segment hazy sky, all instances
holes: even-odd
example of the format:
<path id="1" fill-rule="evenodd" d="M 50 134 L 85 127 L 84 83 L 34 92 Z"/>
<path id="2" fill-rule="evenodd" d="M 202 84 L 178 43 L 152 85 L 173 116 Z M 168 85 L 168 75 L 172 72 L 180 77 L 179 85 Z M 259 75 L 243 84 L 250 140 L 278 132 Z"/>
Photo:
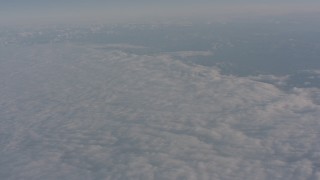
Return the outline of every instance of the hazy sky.
<path id="1" fill-rule="evenodd" d="M 154 17 L 176 17 L 209 16 L 215 14 L 222 14 L 227 15 L 241 13 L 245 13 L 255 15 L 254 13 L 268 14 L 294 12 L 306 12 L 320 11 L 320 4 L 315 0 L 306 0 L 302 2 L 297 0 L 283 0 L 273 1 L 262 0 L 258 1 L 250 0 L 232 0 L 226 1 L 218 0 L 214 1 L 204 0 L 170 0 L 164 0 L 160 1 L 150 0 L 138 0 L 134 1 L 124 0 L 92 0 L 88 1 L 82 0 L 30 0 L 26 1 L 20 0 L 0 0 L 0 23 L 15 23 L 58 22 L 99 21 L 106 21 L 111 20 L 115 21 L 126 20 L 136 20 Z"/>

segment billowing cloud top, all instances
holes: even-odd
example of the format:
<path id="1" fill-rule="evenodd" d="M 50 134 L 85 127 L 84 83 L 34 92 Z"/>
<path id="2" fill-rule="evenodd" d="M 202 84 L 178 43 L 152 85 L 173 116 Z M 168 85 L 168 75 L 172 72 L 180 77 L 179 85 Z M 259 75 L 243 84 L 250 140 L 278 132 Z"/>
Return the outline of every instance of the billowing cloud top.
<path id="1" fill-rule="evenodd" d="M 1 69 L 0 104 L 1 123 L 0 130 L 0 179 L 116 179 L 186 179 L 190 180 L 225 179 L 293 179 L 320 179 L 319 163 L 320 159 L 319 128 L 320 106 L 312 97 L 319 96 L 319 89 L 295 89 L 291 92 L 284 92 L 271 85 L 243 77 L 221 75 L 215 68 L 188 65 L 174 59 L 168 55 L 139 55 L 127 53 L 117 50 L 109 50 L 101 46 L 83 46 L 67 44 L 44 44 L 12 49 L 2 49 Z"/>

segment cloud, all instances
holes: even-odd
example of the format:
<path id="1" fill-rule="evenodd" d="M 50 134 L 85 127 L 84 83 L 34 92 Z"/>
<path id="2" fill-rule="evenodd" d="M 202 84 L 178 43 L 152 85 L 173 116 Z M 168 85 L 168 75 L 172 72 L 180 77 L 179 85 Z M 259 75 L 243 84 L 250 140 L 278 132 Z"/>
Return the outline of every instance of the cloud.
<path id="1" fill-rule="evenodd" d="M 115 50 L 100 49 L 93 46 L 80 46 L 69 44 L 53 44 L 47 45 L 24 47 L 20 54 L 11 55 L 17 62 L 5 61 L 4 67 L 12 67 L 6 79 L 2 78 L 0 90 L 1 137 L 0 142 L 0 177 L 5 179 L 178 179 L 319 179 L 319 125 L 320 107 L 313 98 L 319 93 L 319 89 L 311 89 L 297 88 L 290 92 L 281 90 L 271 84 L 258 81 L 252 78 L 222 75 L 213 67 L 191 66 L 166 55 L 137 55 Z M 19 67 L 26 59 L 33 62 Z"/>
<path id="2" fill-rule="evenodd" d="M 177 52 L 171 52 L 166 54 L 169 55 L 170 55 L 174 57 L 187 58 L 191 57 L 204 56 L 212 56 L 213 54 L 213 52 L 209 51 L 175 51 Z"/>

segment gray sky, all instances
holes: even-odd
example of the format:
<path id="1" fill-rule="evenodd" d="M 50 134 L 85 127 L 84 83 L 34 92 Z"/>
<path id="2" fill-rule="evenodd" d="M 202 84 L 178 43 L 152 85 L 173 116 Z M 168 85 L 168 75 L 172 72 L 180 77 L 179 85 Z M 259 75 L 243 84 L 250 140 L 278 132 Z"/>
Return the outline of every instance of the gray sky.
<path id="1" fill-rule="evenodd" d="M 248 0 L 232 0 L 226 1 L 218 0 L 214 1 L 204 0 L 170 0 L 164 0 L 160 1 L 150 0 L 138 0 L 134 1 L 124 0 L 92 0 L 88 1 L 82 0 L 30 0 L 26 1 L 20 0 L 0 0 L 0 23 L 32 23 L 55 22 L 97 22 L 120 21 L 134 21 L 160 17 L 164 18 L 173 17 L 195 17 L 221 15 L 227 16 L 234 14 L 271 14 L 320 11 L 320 3 L 314 0 L 306 0 L 302 2 L 297 0 L 286 0 L 270 1 L 262 0 L 258 1 Z"/>

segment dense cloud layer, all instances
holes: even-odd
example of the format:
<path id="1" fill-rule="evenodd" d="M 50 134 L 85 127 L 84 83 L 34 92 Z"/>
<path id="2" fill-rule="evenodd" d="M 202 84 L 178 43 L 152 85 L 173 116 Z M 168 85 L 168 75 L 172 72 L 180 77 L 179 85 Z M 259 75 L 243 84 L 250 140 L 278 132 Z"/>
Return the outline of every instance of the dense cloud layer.
<path id="1" fill-rule="evenodd" d="M 316 100 L 319 96 L 319 89 L 294 89 L 290 92 L 281 90 L 270 84 L 257 81 L 260 79 L 221 75 L 215 67 L 191 66 L 174 59 L 169 55 L 148 56 L 131 54 L 120 51 L 94 47 L 56 44 L 52 45 L 34 46 L 15 49 L 19 54 L 6 49 L 6 57 L 1 59 L 0 113 L 1 117 L 0 136 L 0 179 L 149 179 L 224 179 L 320 179 L 320 157 L 319 128 L 320 106 Z"/>

